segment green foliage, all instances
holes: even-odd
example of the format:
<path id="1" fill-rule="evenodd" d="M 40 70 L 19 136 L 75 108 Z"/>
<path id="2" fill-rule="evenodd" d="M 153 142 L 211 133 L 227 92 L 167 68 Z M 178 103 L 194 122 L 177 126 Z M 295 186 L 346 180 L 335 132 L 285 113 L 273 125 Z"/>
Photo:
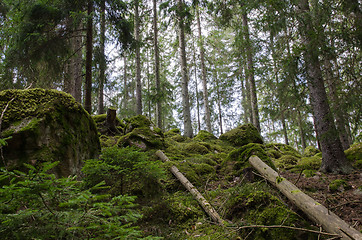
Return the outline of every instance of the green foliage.
<path id="1" fill-rule="evenodd" d="M 104 148 L 103 149 L 99 160 L 91 159 L 93 160 L 87 160 L 82 170 L 85 175 L 84 179 L 86 186 L 90 187 L 94 186 L 100 182 L 105 181 L 106 185 L 110 187 L 110 191 L 113 195 L 129 193 L 135 194 L 143 196 L 148 196 L 157 194 L 160 190 L 159 179 L 164 176 L 164 172 L 160 165 L 160 161 L 151 161 L 146 153 L 138 151 L 136 148 L 129 147 L 123 148 L 119 148 L 116 146 Z"/>
<path id="2" fill-rule="evenodd" d="M 142 238 L 141 231 L 132 225 L 142 216 L 134 210 L 135 204 L 133 203 L 136 197 L 119 195 L 112 197 L 109 195 L 102 195 L 93 194 L 92 191 L 104 188 L 104 184 L 100 183 L 92 187 L 92 189 L 82 189 L 82 183 L 73 178 L 57 178 L 52 174 L 46 173 L 58 163 L 45 163 L 38 169 L 31 165 L 25 165 L 29 169 L 28 173 L 17 171 L 8 171 L 2 168 L 0 174 L 0 179 L 8 181 L 8 183 L 0 187 L 0 233 L 3 239 L 84 239 L 84 237 L 95 239 L 138 239 Z"/>

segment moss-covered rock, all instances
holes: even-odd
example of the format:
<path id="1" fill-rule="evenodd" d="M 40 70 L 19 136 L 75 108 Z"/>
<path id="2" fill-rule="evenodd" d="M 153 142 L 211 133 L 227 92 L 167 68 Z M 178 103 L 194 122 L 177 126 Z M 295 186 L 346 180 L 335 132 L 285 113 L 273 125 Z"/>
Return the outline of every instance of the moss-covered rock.
<path id="1" fill-rule="evenodd" d="M 207 154 L 209 151 L 207 147 L 197 142 L 190 142 L 185 145 L 183 149 L 188 153 L 205 154 Z"/>
<path id="2" fill-rule="evenodd" d="M 351 187 L 346 180 L 342 179 L 337 179 L 333 181 L 329 184 L 328 188 L 330 192 L 335 192 L 339 191 L 342 192 L 346 190 L 351 189 Z"/>
<path id="3" fill-rule="evenodd" d="M 317 170 L 320 168 L 322 160 L 322 159 L 323 158 L 316 155 L 312 157 L 304 157 L 300 159 L 295 167 L 295 169 L 312 170 Z"/>
<path id="4" fill-rule="evenodd" d="M 316 148 L 313 146 L 309 146 L 304 149 L 304 153 L 303 156 L 306 157 L 310 157 L 314 156 L 318 153 L 320 153 L 320 151 Z"/>
<path id="5" fill-rule="evenodd" d="M 294 167 L 298 162 L 299 159 L 297 157 L 290 155 L 284 155 L 279 158 L 274 160 L 275 165 L 280 169 L 290 169 Z"/>
<path id="6" fill-rule="evenodd" d="M 238 161 L 235 165 L 235 170 L 240 170 L 247 167 L 250 167 L 248 160 L 252 155 L 256 155 L 257 156 L 270 167 L 276 170 L 276 168 L 274 164 L 268 156 L 264 146 L 262 144 L 254 143 L 250 143 L 240 148 L 230 152 L 230 153 L 227 158 L 228 161 Z"/>
<path id="7" fill-rule="evenodd" d="M 100 145 L 96 127 L 93 120 L 80 104 L 75 101 L 73 97 L 68 94 L 56 90 L 34 89 L 27 90 L 8 90 L 0 92 L 0 111 L 3 112 L 8 103 L 8 107 L 4 113 L 1 130 L 3 137 L 12 137 L 7 141 L 8 145 L 3 148 L 6 161 L 8 168 L 20 168 L 25 163 L 35 164 L 46 161 L 59 161 L 60 163 L 54 170 L 56 175 L 61 176 L 65 176 L 79 174 L 82 166 L 83 160 L 97 157 L 100 151 Z"/>
<path id="8" fill-rule="evenodd" d="M 151 149 L 163 149 L 165 146 L 165 144 L 162 132 L 160 133 L 154 131 L 147 127 L 139 127 L 141 128 L 136 128 L 132 130 L 132 131 L 125 135 L 120 137 L 117 144 L 121 147 L 124 146 L 135 146 L 140 148 L 144 150 Z"/>
<path id="9" fill-rule="evenodd" d="M 247 224 L 262 225 L 267 226 L 276 225 L 295 226 L 295 224 L 302 226 L 307 223 L 295 213 L 287 208 L 280 200 L 268 192 L 255 190 L 246 185 L 234 193 L 225 204 L 226 212 L 226 217 L 233 220 L 233 222 L 237 222 L 243 219 Z M 301 236 L 299 232 L 294 230 L 281 228 L 277 229 L 269 228 L 257 228 L 253 231 L 246 229 L 241 231 L 240 236 L 247 236 L 253 239 L 283 239 L 287 240 L 292 239 L 308 239 L 308 234 Z"/>
<path id="10" fill-rule="evenodd" d="M 209 131 L 201 130 L 194 138 L 194 140 L 205 142 L 206 141 L 213 140 L 217 139 L 213 134 L 208 132 Z"/>
<path id="11" fill-rule="evenodd" d="M 251 124 L 245 124 L 231 130 L 223 134 L 218 138 L 221 140 L 226 141 L 230 143 L 234 146 L 237 147 L 241 147 L 250 143 L 258 143 L 262 144 L 264 142 L 263 141 L 260 134 L 256 128 Z"/>
<path id="12" fill-rule="evenodd" d="M 348 160 L 352 163 L 355 168 L 360 169 L 362 168 L 362 143 L 356 143 L 351 146 L 350 147 L 349 149 L 345 150 L 345 154 Z"/>
<path id="13" fill-rule="evenodd" d="M 98 115 L 92 116 L 93 119 L 96 124 L 97 130 L 103 135 L 110 135 L 112 136 L 118 133 L 123 133 L 125 125 L 124 124 L 118 117 L 116 117 L 115 122 L 115 126 L 117 130 L 115 131 L 109 128 L 109 126 L 107 126 L 106 117 L 107 119 L 107 114 L 102 114 Z"/>
<path id="14" fill-rule="evenodd" d="M 278 143 L 270 143 L 266 145 L 266 149 L 267 147 L 268 151 L 270 150 L 274 150 L 278 151 L 281 155 L 290 155 L 294 156 L 298 158 L 300 158 L 302 157 L 300 153 L 295 149 L 289 145 Z"/>

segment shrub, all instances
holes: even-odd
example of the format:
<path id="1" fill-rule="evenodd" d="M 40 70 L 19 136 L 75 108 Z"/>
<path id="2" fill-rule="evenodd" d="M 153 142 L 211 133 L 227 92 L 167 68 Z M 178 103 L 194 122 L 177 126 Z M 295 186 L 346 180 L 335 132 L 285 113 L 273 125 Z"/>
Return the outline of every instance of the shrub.
<path id="1" fill-rule="evenodd" d="M 84 181 L 87 186 L 91 187 L 97 184 L 103 180 L 105 181 L 106 185 L 111 187 L 110 193 L 115 195 L 120 194 L 135 194 L 143 196 L 149 196 L 152 194 L 157 194 L 160 186 L 158 179 L 162 178 L 164 174 L 164 170 L 160 165 L 159 161 L 150 161 L 147 154 L 133 147 L 120 148 L 116 146 L 107 148 L 103 149 L 99 160 L 91 159 L 93 160 L 87 160 L 82 170 L 85 175 Z"/>
<path id="2" fill-rule="evenodd" d="M 112 197 L 109 195 L 101 195 L 93 194 L 90 189 L 82 189 L 82 182 L 78 181 L 74 178 L 56 178 L 54 174 L 48 174 L 47 171 L 56 166 L 56 163 L 45 163 L 39 170 L 31 165 L 25 165 L 29 169 L 28 173 L 21 172 L 16 170 L 10 171 L 2 169 L 0 173 L 0 180 L 9 182 L 0 188 L 0 234 L 3 239 L 82 239 L 86 238 L 107 239 L 140 239 L 142 236 L 140 230 L 132 225 L 142 216 L 133 209 L 135 197 L 119 195 Z M 102 183 L 94 186 L 93 189 L 103 188 Z"/>

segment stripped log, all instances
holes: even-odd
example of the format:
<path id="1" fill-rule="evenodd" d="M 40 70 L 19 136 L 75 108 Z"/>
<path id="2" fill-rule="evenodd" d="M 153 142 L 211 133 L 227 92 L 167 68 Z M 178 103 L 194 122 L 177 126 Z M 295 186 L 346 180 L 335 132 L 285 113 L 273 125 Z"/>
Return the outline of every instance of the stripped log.
<path id="1" fill-rule="evenodd" d="M 307 195 L 300 190 L 294 185 L 285 179 L 279 176 L 277 172 L 276 172 L 256 156 L 249 157 L 250 164 L 257 170 L 269 181 L 275 186 L 294 204 L 299 208 L 313 221 L 324 228 L 327 231 L 331 233 L 338 234 L 342 239 L 349 240 L 362 240 L 362 234 L 358 231 L 350 226 L 344 221 L 335 214 L 319 203 L 312 198 Z"/>
<path id="2" fill-rule="evenodd" d="M 214 209 L 201 194 L 185 176 L 179 171 L 177 167 L 173 165 L 174 166 L 171 166 L 170 170 L 174 175 L 197 200 L 207 214 L 211 217 L 213 221 L 223 226 L 224 225 L 223 221 L 219 215 Z M 158 150 L 155 154 L 163 161 L 165 162 L 170 161 L 166 155 L 160 150 Z"/>

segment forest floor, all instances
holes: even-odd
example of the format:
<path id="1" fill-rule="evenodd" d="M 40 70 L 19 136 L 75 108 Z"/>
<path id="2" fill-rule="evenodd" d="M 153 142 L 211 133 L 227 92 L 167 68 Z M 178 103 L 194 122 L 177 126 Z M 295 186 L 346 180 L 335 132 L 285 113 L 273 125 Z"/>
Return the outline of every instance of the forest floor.
<path id="1" fill-rule="evenodd" d="M 362 231 L 362 190 L 358 187 L 362 185 L 362 173 L 358 171 L 348 175 L 326 174 L 318 172 L 312 177 L 306 177 L 302 174 L 286 171 L 281 173 L 281 175 L 294 184 L 304 192 L 336 214 L 342 219 L 359 231 Z M 335 191 L 330 190 L 330 183 L 338 179 L 343 179 L 347 183 L 346 187 L 341 186 Z"/>

